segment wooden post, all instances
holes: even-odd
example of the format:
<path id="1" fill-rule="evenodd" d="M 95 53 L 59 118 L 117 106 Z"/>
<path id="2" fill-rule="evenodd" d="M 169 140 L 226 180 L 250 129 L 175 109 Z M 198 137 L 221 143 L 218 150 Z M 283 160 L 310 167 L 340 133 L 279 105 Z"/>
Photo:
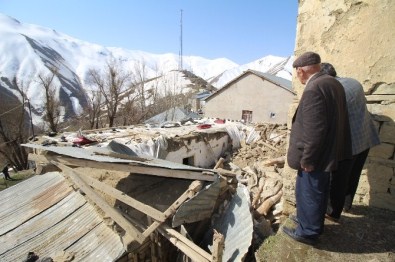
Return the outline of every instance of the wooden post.
<path id="1" fill-rule="evenodd" d="M 212 261 L 215 262 L 222 262 L 222 259 L 224 247 L 224 237 L 221 233 L 217 232 L 214 228 L 213 244 Z"/>
<path id="2" fill-rule="evenodd" d="M 154 232 L 150 234 L 150 241 L 151 259 L 152 262 L 157 262 L 158 260 L 157 253 L 157 249 L 155 239 L 155 232 Z M 152 219 L 149 217 L 147 217 L 148 224 L 150 224 L 152 223 Z"/>
<path id="3" fill-rule="evenodd" d="M 223 164 L 225 160 L 225 159 L 221 157 L 216 164 L 213 169 L 216 169 L 220 167 L 222 168 Z"/>

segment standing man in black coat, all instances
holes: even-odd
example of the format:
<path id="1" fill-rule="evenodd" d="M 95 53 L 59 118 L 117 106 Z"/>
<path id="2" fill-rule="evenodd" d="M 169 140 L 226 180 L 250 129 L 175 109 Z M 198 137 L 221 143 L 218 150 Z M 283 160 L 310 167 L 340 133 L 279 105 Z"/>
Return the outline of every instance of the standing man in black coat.
<path id="1" fill-rule="evenodd" d="M 344 89 L 336 79 L 321 72 L 321 57 L 315 52 L 306 52 L 294 61 L 293 66 L 296 70 L 298 79 L 305 87 L 296 112 L 293 117 L 287 159 L 289 166 L 297 171 L 295 194 L 297 214 L 293 219 L 298 222 L 295 230 L 283 226 L 283 232 L 297 241 L 313 245 L 323 231 L 330 179 L 330 172 L 336 170 L 338 162 L 344 159 L 351 158 L 351 137 Z"/>

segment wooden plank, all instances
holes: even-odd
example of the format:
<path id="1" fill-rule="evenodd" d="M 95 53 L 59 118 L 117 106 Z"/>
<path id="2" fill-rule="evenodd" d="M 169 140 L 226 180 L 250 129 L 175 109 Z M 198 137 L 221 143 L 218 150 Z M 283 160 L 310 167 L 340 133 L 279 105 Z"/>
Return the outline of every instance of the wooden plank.
<path id="1" fill-rule="evenodd" d="M 127 234 L 131 236 L 133 240 L 135 240 L 140 244 L 144 242 L 144 237 L 139 230 L 132 225 L 127 219 L 123 217 L 121 213 L 113 207 L 112 207 L 85 183 L 85 181 L 81 179 L 79 175 L 76 171 L 69 167 L 60 163 L 54 161 L 50 162 L 60 168 L 63 172 L 65 174 L 85 193 L 88 198 L 92 201 L 100 208 L 120 226 L 124 229 Z"/>
<path id="2" fill-rule="evenodd" d="M 84 174 L 80 174 L 82 179 L 89 185 L 124 203 L 147 215 L 157 221 L 164 222 L 166 217 L 162 212 L 131 197 L 127 195 L 123 192 L 101 182 Z"/>
<path id="3" fill-rule="evenodd" d="M 223 258 L 224 242 L 224 236 L 220 233 L 215 230 L 214 229 L 213 244 L 213 248 L 212 257 L 213 262 L 222 262 Z"/>
<path id="4" fill-rule="evenodd" d="M 83 159 L 74 158 L 65 156 L 47 155 L 41 155 L 29 154 L 29 160 L 46 163 L 46 162 L 55 161 L 62 164 L 70 166 L 76 166 L 119 171 L 125 172 L 158 176 L 165 177 L 207 181 L 214 181 L 215 177 L 213 173 L 197 171 L 169 169 L 161 167 L 137 166 L 133 164 L 117 163 L 101 162 Z"/>
<path id="5" fill-rule="evenodd" d="M 262 144 L 267 147 L 271 149 L 276 152 L 279 152 L 279 149 L 271 145 L 270 144 L 263 141 L 259 141 L 258 144 Z"/>
<path id="6" fill-rule="evenodd" d="M 190 240 L 183 236 L 178 232 L 175 230 L 164 224 L 157 228 L 159 232 L 165 237 L 174 245 L 178 248 L 186 255 L 194 261 L 212 261 L 212 255 L 207 252 Z"/>
<path id="7" fill-rule="evenodd" d="M 174 214 L 179 206 L 194 195 L 200 190 L 202 186 L 202 182 L 200 181 L 195 181 L 193 182 L 192 182 L 188 189 L 164 212 L 165 217 L 167 218 Z M 147 237 L 160 226 L 161 222 L 155 221 L 143 232 L 143 237 Z"/>
<path id="8" fill-rule="evenodd" d="M 182 252 L 195 261 L 211 261 L 212 256 L 192 241 L 188 239 L 178 232 L 171 228 L 166 224 L 162 224 L 158 226 L 157 231 L 162 235 L 166 237 L 171 243 L 182 251 Z M 140 222 L 126 214 L 125 213 L 125 217 L 129 219 L 133 223 L 140 227 L 144 227 L 144 225 Z"/>

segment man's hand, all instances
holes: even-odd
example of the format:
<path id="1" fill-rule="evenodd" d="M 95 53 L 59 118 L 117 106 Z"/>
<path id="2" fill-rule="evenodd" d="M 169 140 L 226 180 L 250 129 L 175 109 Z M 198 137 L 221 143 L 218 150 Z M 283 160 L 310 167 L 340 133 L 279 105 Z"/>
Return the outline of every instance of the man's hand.
<path id="1" fill-rule="evenodd" d="M 312 165 L 301 165 L 303 171 L 308 172 L 312 172 L 314 170 L 314 166 Z"/>

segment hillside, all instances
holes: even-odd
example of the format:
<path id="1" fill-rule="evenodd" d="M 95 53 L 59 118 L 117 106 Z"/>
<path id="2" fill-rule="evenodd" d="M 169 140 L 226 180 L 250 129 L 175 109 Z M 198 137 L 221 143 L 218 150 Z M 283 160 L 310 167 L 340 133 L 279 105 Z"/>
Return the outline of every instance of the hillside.
<path id="1" fill-rule="evenodd" d="M 3 51 L 0 55 L 0 94 L 15 98 L 19 96 L 12 81 L 15 77 L 20 84 L 22 82 L 32 106 L 33 119 L 36 125 L 42 122 L 44 91 L 37 80 L 39 76 L 49 76 L 51 68 L 56 68 L 58 73 L 54 79 L 56 90 L 55 96 L 60 100 L 62 107 L 62 120 L 76 116 L 82 113 L 86 108 L 91 93 L 97 91 L 97 87 L 91 85 L 88 80 L 88 71 L 94 69 L 102 72 L 110 61 L 115 61 L 134 75 L 138 75 L 144 81 L 152 80 L 145 85 L 147 90 L 153 86 L 159 89 L 164 93 L 165 88 L 175 87 L 183 92 L 194 86 L 198 77 L 207 82 L 214 88 L 219 88 L 245 70 L 252 69 L 264 72 L 270 72 L 284 78 L 290 79 L 292 70 L 290 70 L 289 63 L 292 57 L 285 57 L 268 56 L 244 65 L 239 65 L 226 58 L 211 59 L 195 56 L 183 56 L 183 71 L 190 72 L 191 80 L 187 74 L 179 74 L 178 55 L 169 53 L 165 54 L 153 54 L 142 51 L 128 50 L 118 47 L 106 47 L 91 43 L 85 42 L 49 28 L 23 23 L 9 16 L 0 14 L 0 47 Z M 198 83 L 196 87 L 203 85 Z"/>

